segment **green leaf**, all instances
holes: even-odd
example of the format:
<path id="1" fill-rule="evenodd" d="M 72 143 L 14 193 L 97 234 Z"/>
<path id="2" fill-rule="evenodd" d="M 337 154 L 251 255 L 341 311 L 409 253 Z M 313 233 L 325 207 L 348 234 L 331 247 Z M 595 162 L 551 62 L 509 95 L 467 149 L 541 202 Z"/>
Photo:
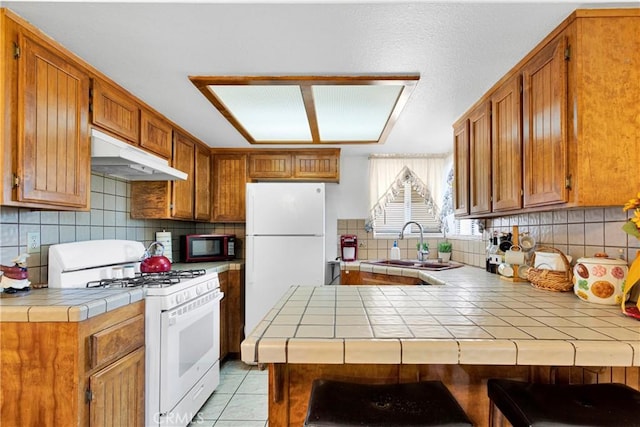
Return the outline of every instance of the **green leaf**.
<path id="1" fill-rule="evenodd" d="M 583 280 L 579 280 L 578 283 L 578 287 L 582 289 L 587 290 L 589 289 L 588 282 L 589 281 Z"/>
<path id="2" fill-rule="evenodd" d="M 640 231 L 637 227 L 635 223 L 630 220 L 626 222 L 622 228 L 626 233 L 630 235 L 640 239 Z"/>

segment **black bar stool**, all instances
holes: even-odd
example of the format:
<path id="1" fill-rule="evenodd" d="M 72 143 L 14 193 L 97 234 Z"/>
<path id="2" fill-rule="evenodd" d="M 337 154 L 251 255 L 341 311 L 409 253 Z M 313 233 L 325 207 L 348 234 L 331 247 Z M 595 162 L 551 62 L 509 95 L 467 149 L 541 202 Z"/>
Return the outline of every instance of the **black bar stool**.
<path id="1" fill-rule="evenodd" d="M 313 381 L 304 427 L 321 427 L 338 426 L 342 427 L 361 426 L 377 427 L 460 426 L 473 426 L 460 405 L 442 382 L 436 381 L 396 384 L 360 384 L 320 379 Z"/>
<path id="2" fill-rule="evenodd" d="M 493 427 L 496 416 L 496 407 L 514 427 L 571 426 L 610 426 L 621 427 L 640 426 L 640 392 L 623 384 L 612 383 L 590 384 L 542 384 L 504 379 L 489 379 L 487 383 L 488 395 L 491 403 L 489 424 Z"/>

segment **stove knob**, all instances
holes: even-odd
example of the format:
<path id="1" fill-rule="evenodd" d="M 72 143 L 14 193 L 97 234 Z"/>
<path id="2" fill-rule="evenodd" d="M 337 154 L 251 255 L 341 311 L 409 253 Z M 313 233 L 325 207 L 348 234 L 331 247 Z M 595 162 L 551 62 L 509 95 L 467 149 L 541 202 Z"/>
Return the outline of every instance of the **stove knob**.
<path id="1" fill-rule="evenodd" d="M 201 286 L 197 286 L 196 289 L 196 293 L 197 295 L 201 295 L 203 292 L 203 290 Z"/>
<path id="2" fill-rule="evenodd" d="M 214 288 L 214 284 L 213 281 L 208 281 L 207 284 L 207 289 L 210 290 Z"/>
<path id="3" fill-rule="evenodd" d="M 176 300 L 178 304 L 182 303 L 183 299 L 182 295 L 180 294 L 179 293 L 176 297 Z"/>

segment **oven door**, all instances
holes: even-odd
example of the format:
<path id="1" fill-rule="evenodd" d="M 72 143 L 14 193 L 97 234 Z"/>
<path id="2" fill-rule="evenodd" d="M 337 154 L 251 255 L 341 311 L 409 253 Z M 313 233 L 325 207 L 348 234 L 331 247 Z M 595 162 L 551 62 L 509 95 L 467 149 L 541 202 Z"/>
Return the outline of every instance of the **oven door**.
<path id="1" fill-rule="evenodd" d="M 177 404 L 198 381 L 216 362 L 219 358 L 220 346 L 219 338 L 220 332 L 220 316 L 219 303 L 223 295 L 217 288 L 215 291 L 205 294 L 178 307 L 162 312 L 161 319 L 160 380 L 160 413 L 168 413 Z"/>

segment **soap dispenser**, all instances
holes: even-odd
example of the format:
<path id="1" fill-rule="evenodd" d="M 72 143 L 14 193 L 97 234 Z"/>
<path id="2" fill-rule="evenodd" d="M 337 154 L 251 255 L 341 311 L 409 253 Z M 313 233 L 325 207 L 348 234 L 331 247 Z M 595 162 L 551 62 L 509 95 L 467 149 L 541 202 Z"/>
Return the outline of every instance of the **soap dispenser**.
<path id="1" fill-rule="evenodd" d="M 390 250 L 390 259 L 394 260 L 398 260 L 401 258 L 400 254 L 400 250 L 398 246 L 397 245 L 397 241 L 394 241 L 393 246 Z"/>

